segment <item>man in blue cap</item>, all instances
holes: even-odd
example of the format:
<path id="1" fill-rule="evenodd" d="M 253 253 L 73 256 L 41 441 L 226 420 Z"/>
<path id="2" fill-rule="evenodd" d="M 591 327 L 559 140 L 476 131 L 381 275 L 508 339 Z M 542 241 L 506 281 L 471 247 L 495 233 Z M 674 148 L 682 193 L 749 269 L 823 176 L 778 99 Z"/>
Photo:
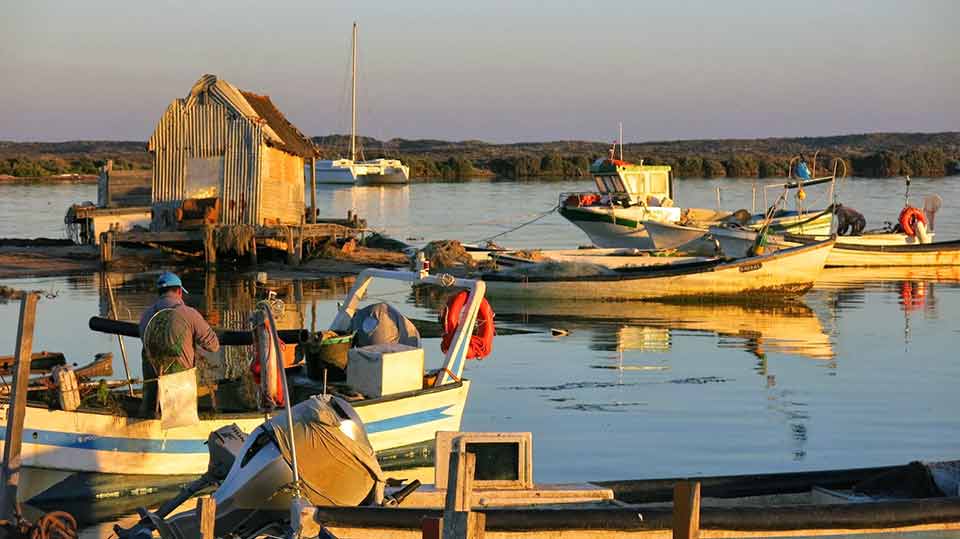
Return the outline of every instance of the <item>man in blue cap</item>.
<path id="1" fill-rule="evenodd" d="M 181 279 L 173 272 L 164 272 L 156 279 L 159 297 L 142 315 L 139 326 L 141 338 L 143 342 L 142 365 L 144 384 L 143 404 L 142 413 L 149 417 L 155 416 L 157 409 L 157 385 L 155 381 L 159 376 L 186 370 L 195 367 L 195 348 L 199 347 L 210 352 L 216 352 L 220 345 L 216 334 L 199 312 L 183 303 L 183 295 L 188 292 L 183 288 Z"/>

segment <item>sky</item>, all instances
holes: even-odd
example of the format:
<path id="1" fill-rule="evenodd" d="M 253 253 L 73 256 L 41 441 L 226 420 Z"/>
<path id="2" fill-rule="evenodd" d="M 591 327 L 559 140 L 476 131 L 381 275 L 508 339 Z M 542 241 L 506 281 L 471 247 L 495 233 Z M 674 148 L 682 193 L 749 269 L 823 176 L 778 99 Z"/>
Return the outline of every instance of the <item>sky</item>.
<path id="1" fill-rule="evenodd" d="M 244 89 L 267 95 L 307 135 L 349 132 L 350 24 L 359 22 L 359 132 L 366 136 L 502 142 L 615 139 L 621 121 L 626 142 L 687 139 L 810 136 L 873 132 L 931 132 L 960 130 L 960 2 L 953 0 L 811 0 L 791 2 L 777 0 L 549 2 L 523 1 L 262 1 L 0 0 L 0 140 L 39 141 L 78 140 L 145 140 L 172 99 L 185 96 L 198 77 L 209 72 Z"/>

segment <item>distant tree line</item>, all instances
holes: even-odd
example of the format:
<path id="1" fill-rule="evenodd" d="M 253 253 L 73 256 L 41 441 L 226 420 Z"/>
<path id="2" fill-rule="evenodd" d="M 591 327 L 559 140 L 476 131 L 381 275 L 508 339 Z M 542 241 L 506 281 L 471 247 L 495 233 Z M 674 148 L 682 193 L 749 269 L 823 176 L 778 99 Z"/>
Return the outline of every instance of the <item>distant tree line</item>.
<path id="1" fill-rule="evenodd" d="M 81 157 L 70 159 L 58 157 L 35 158 L 29 157 L 14 157 L 12 158 L 0 159 L 0 175 L 8 175 L 18 177 L 42 177 L 69 174 L 93 175 L 99 173 L 99 168 L 106 163 L 106 159 L 92 159 L 88 157 Z M 124 159 L 114 159 L 114 169 L 120 170 L 149 169 L 150 166 L 131 162 Z"/>
<path id="2" fill-rule="evenodd" d="M 833 158 L 843 159 L 848 175 L 867 177 L 919 176 L 938 177 L 960 173 L 960 132 L 938 133 L 877 133 L 839 136 L 759 139 L 693 140 L 635 143 L 625 144 L 624 157 L 627 162 L 670 165 L 678 178 L 762 177 L 786 177 L 791 157 L 804 153 L 809 162 L 819 150 L 817 174 L 825 174 Z M 418 179 L 467 179 L 480 176 L 496 176 L 512 178 L 573 177 L 587 175 L 590 163 L 607 155 L 609 143 L 582 141 L 567 141 L 497 144 L 473 140 L 459 141 L 394 139 L 382 141 L 368 137 L 357 137 L 366 158 L 386 157 L 400 159 L 411 168 L 411 177 Z M 54 143 L 0 141 L 0 175 L 25 176 L 45 176 L 61 174 L 94 174 L 107 159 L 113 159 L 116 169 L 150 169 L 153 160 L 142 141 L 74 141 Z M 345 157 L 350 138 L 340 134 L 312 138 L 323 158 Z"/>

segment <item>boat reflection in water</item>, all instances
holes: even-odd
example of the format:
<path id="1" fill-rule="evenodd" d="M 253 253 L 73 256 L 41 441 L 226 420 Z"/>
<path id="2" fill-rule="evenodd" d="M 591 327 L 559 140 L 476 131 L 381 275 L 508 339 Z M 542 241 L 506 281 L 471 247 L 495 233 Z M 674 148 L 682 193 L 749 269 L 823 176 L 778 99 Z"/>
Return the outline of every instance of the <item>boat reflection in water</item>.
<path id="1" fill-rule="evenodd" d="M 670 349 L 670 331 L 678 330 L 713 333 L 722 337 L 731 337 L 739 341 L 732 346 L 741 347 L 762 358 L 770 351 L 820 360 L 834 359 L 833 345 L 813 310 L 801 302 L 757 305 L 731 304 L 666 304 L 643 302 L 563 301 L 511 301 L 498 299 L 492 303 L 499 320 L 549 328 L 561 323 L 568 328 L 590 328 L 597 333 L 596 341 L 607 344 L 595 348 L 616 351 L 630 350 L 664 352 Z"/>

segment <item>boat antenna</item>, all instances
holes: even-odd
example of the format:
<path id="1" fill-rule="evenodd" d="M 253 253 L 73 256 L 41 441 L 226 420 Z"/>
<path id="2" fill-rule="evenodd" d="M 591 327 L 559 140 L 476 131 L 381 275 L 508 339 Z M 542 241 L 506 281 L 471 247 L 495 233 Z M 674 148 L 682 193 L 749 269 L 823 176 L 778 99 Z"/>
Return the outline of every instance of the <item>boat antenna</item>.
<path id="1" fill-rule="evenodd" d="M 300 519 L 301 510 L 307 503 L 301 492 L 301 482 L 299 470 L 292 412 L 291 396 L 285 371 L 283 365 L 283 358 L 279 336 L 276 329 L 276 324 L 270 304 L 265 302 L 261 302 L 257 305 L 264 311 L 268 320 L 274 347 L 274 352 L 281 366 L 280 372 L 286 417 L 286 428 L 289 439 L 293 477 L 292 489 L 293 493 L 291 504 L 291 532 L 290 539 L 296 539 L 301 536 L 302 528 L 302 523 Z"/>
<path id="2" fill-rule="evenodd" d="M 621 162 L 623 159 L 623 131 L 622 122 L 619 122 L 619 135 L 620 157 Z"/>
<path id="3" fill-rule="evenodd" d="M 351 161 L 356 161 L 356 139 L 357 123 L 356 100 L 356 91 L 357 85 L 356 81 L 357 65 L 357 42 L 358 24 L 354 20 L 352 31 L 352 56 L 351 79 Z"/>

